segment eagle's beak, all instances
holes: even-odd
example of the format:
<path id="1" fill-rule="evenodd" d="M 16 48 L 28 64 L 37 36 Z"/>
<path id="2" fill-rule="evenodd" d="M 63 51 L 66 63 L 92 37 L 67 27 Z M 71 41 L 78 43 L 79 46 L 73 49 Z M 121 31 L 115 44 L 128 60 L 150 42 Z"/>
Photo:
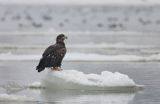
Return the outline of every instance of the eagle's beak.
<path id="1" fill-rule="evenodd" d="M 64 39 L 68 39 L 67 35 L 66 37 L 65 35 Z"/>

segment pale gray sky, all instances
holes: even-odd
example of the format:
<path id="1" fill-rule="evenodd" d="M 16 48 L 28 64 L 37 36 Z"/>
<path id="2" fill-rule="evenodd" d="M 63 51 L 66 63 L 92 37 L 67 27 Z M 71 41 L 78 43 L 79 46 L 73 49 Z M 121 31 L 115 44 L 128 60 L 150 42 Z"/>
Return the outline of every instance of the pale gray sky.
<path id="1" fill-rule="evenodd" d="M 151 4 L 160 4 L 160 0 L 0 0 L 0 3 L 8 3 L 6 4 L 11 3 L 20 3 L 24 4 L 22 3 L 27 4 L 42 4 L 46 3 L 47 5 L 47 3 L 51 4 L 49 3 L 58 4 L 148 4 L 146 5 Z"/>

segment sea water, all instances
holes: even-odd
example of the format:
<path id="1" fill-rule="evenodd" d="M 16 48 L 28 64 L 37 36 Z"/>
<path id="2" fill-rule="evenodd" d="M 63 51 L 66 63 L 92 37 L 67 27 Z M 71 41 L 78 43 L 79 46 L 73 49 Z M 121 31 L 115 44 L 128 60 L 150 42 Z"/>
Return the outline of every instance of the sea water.
<path id="1" fill-rule="evenodd" d="M 0 12 L 1 18 L 0 31 L 1 29 L 0 38 L 0 104 L 52 104 L 50 103 L 69 104 L 98 104 L 96 103 L 109 104 L 159 104 L 160 100 L 159 98 L 160 94 L 159 83 L 160 85 L 159 71 L 160 51 L 159 21 L 157 11 L 159 11 L 159 6 L 149 7 L 127 7 L 129 6 L 121 7 L 92 6 L 90 7 L 73 7 L 67 6 L 63 7 L 53 6 L 17 6 L 13 5 L 5 6 L 1 6 L 2 11 Z M 58 33 L 64 33 L 69 37 L 66 41 L 67 52 L 62 65 L 63 72 L 52 72 L 49 68 L 39 74 L 35 69 L 42 54 L 46 47 L 47 47 L 51 44 L 55 43 L 55 39 Z M 136 84 L 144 85 L 144 90 L 138 91 L 113 91 L 101 90 L 102 87 L 125 86 L 138 85 Z M 58 82 L 59 82 L 59 87 L 68 89 L 54 89 Z M 77 83 L 84 86 L 77 89 Z M 31 86 L 37 87 L 35 90 L 28 87 Z M 57 77 L 61 79 L 60 81 L 57 80 Z M 95 89 L 87 90 L 94 87 Z M 76 83 L 76 87 L 72 85 Z"/>
<path id="2" fill-rule="evenodd" d="M 33 61 L 22 62 L 1 62 L 0 67 L 1 65 L 1 85 L 3 85 L 4 86 L 0 88 L 1 94 L 0 98 L 2 104 L 4 102 L 7 104 L 12 104 L 13 102 L 18 103 L 38 103 L 49 103 L 53 102 L 58 103 L 93 103 L 95 104 L 99 102 L 112 104 L 113 101 L 117 104 L 131 104 L 129 103 L 135 104 L 139 103 L 146 104 L 154 103 L 155 104 L 159 102 L 159 78 L 158 80 L 159 74 L 159 68 L 160 64 L 157 62 L 139 62 L 141 63 L 133 62 L 65 62 L 63 63 L 63 67 L 67 69 L 73 68 L 79 71 L 83 72 L 87 74 L 88 73 L 100 74 L 102 71 L 119 72 L 127 75 L 135 81 L 135 83 L 144 85 L 144 90 L 143 90 L 139 92 L 113 92 L 115 91 L 109 92 L 104 90 L 100 91 L 96 90 L 62 90 L 42 89 L 44 88 L 38 89 L 34 89 L 22 88 L 25 86 L 33 84 L 39 86 L 39 83 L 34 83 L 40 81 L 44 78 L 46 77 L 46 72 L 38 73 L 37 74 L 36 70 L 32 68 L 38 63 Z M 12 89 L 12 87 L 16 88 L 20 88 L 19 90 L 15 89 Z M 53 83 L 50 87 L 54 87 Z M 49 80 L 50 80 L 52 84 L 52 80 L 48 79 Z M 9 86 L 10 87 L 5 87 L 5 86 Z M 45 71 L 49 71 L 51 70 L 47 70 Z M 14 87 L 17 86 L 19 87 Z"/>

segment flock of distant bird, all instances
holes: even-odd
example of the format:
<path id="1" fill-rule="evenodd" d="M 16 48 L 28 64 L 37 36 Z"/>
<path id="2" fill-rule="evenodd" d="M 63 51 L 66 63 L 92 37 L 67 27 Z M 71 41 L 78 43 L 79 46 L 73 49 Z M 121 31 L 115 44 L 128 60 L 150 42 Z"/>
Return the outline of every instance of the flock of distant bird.
<path id="1" fill-rule="evenodd" d="M 45 29 L 46 25 L 52 27 L 53 25 L 51 24 L 57 24 L 53 26 L 56 26 L 60 28 L 69 27 L 74 27 L 78 26 L 83 27 L 93 27 L 97 29 L 101 29 L 102 28 L 112 30 L 120 29 L 118 30 L 124 30 L 128 27 L 127 24 L 131 24 L 130 21 L 137 21 L 138 25 L 146 26 L 147 25 L 153 24 L 153 21 L 147 17 L 152 17 L 153 11 L 152 13 L 153 9 L 152 7 L 115 7 L 68 7 L 56 7 L 48 6 L 50 7 L 42 6 L 29 8 L 24 6 L 25 7 L 13 8 L 8 9 L 7 7 L 2 11 L 0 13 L 0 23 L 15 21 L 16 25 L 20 28 L 31 27 L 39 29 L 43 27 Z M 160 24 L 160 20 L 155 20 L 154 23 L 158 25 Z M 42 9 L 37 9 L 37 8 L 41 8 Z M 23 10 L 18 10 L 21 9 Z"/>

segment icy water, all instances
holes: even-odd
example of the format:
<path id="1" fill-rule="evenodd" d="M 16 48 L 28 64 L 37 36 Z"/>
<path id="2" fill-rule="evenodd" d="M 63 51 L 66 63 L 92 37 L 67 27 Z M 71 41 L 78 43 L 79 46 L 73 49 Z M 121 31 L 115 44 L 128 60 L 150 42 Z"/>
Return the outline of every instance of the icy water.
<path id="1" fill-rule="evenodd" d="M 159 87 L 160 82 L 159 73 L 160 64 L 159 47 L 159 40 L 160 38 L 158 34 L 150 34 L 122 33 L 116 33 L 117 35 L 108 33 L 102 34 L 103 33 L 93 34 L 75 34 L 67 33 L 69 39 L 66 42 L 66 44 L 68 51 L 64 60 L 62 68 L 66 70 L 72 70 L 70 69 L 78 70 L 85 73 L 92 73 L 99 74 L 103 71 L 119 72 L 127 75 L 134 80 L 136 84 L 144 85 L 144 90 L 136 92 L 130 92 L 126 93 L 122 92 L 118 93 L 103 91 L 90 91 L 84 90 L 80 91 L 74 90 L 56 91 L 40 89 L 35 90 L 31 89 L 23 89 L 15 90 L 11 87 L 18 86 L 23 87 L 23 86 L 31 84 L 35 82 L 39 82 L 47 74 L 43 72 L 38 74 L 35 69 L 41 54 L 48 45 L 52 43 L 55 38 L 56 34 L 52 35 L 35 35 L 31 34 L 21 35 L 0 35 L 2 44 L 0 48 L 1 53 L 0 58 L 0 86 L 1 84 L 0 93 L 0 104 L 50 104 L 54 103 L 63 104 L 69 103 L 88 104 L 95 104 L 99 103 L 104 104 L 108 103 L 109 104 L 159 104 L 160 102 L 159 95 L 160 97 L 160 91 Z M 33 57 L 37 55 L 39 57 Z"/>
<path id="2" fill-rule="evenodd" d="M 141 63 L 133 62 L 64 62 L 63 68 L 68 69 L 73 69 L 85 72 L 86 73 L 99 73 L 106 70 L 108 71 L 117 72 L 117 71 L 126 74 L 132 78 L 138 84 L 140 84 L 145 85 L 145 89 L 142 91 L 134 93 L 113 93 L 102 91 L 78 91 L 74 90 L 58 91 L 57 92 L 49 90 L 49 91 L 45 89 L 37 90 L 26 89 L 21 91 L 13 91 L 8 90 L 8 91 L 2 88 L 0 90 L 1 95 L 0 96 L 0 103 L 3 104 L 17 104 L 17 103 L 21 104 L 25 103 L 30 104 L 47 104 L 56 103 L 61 104 L 65 103 L 92 104 L 96 104 L 100 102 L 102 103 L 100 104 L 107 104 L 105 103 L 112 104 L 139 104 L 137 103 L 146 104 L 159 104 L 160 102 L 159 98 L 160 94 L 159 83 L 160 85 L 159 74 L 159 69 L 160 65 L 159 62 L 145 62 L 147 63 L 139 62 Z M 34 61 L 30 61 L 32 62 L 1 62 L 0 65 L 0 80 L 1 84 L 4 85 L 8 83 L 6 82 L 15 82 L 21 85 L 26 85 L 36 81 L 38 81 L 44 76 L 44 72 L 40 73 L 40 74 L 35 71 L 35 65 L 38 63 Z M 26 98 L 19 98 L 18 100 L 12 101 L 13 97 L 16 97 L 18 96 L 16 95 L 24 96 L 25 94 Z M 7 101 L 4 96 L 1 96 L 6 93 L 10 95 L 14 95 L 9 97 Z"/>

